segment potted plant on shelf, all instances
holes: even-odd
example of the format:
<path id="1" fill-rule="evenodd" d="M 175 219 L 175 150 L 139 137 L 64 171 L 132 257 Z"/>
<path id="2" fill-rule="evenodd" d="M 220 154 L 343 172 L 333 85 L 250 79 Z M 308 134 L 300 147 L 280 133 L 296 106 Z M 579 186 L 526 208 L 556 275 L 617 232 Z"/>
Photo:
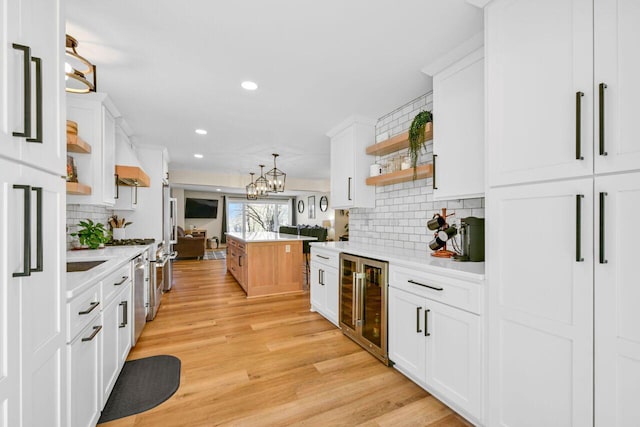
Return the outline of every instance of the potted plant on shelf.
<path id="1" fill-rule="evenodd" d="M 417 179 L 417 172 L 416 168 L 420 152 L 425 148 L 425 130 L 427 123 L 431 123 L 433 121 L 433 117 L 430 111 L 422 111 L 415 116 L 409 129 L 408 140 L 409 138 L 409 149 L 408 149 L 411 160 L 411 167 L 413 168 L 414 174 L 413 179 Z"/>
<path id="2" fill-rule="evenodd" d="M 105 229 L 103 223 L 94 223 L 92 220 L 88 219 L 85 221 L 79 221 L 80 230 L 76 233 L 72 233 L 71 236 L 77 236 L 80 244 L 91 249 L 96 249 L 104 245 L 104 243 L 108 242 L 110 238 L 110 232 Z"/>

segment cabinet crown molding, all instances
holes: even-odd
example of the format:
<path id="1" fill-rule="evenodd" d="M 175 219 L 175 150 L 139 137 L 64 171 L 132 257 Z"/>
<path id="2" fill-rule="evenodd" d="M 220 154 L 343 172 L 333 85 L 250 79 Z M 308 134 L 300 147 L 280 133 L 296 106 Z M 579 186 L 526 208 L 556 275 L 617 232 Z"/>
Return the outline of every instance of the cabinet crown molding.
<path id="1" fill-rule="evenodd" d="M 466 2 L 470 4 L 479 8 L 483 8 L 493 0 L 466 0 Z"/>
<path id="2" fill-rule="evenodd" d="M 355 124 L 360 124 L 374 127 L 377 123 L 377 120 L 369 118 L 365 116 L 357 115 L 352 115 L 339 124 L 335 126 L 330 130 L 328 131 L 326 135 L 331 138 L 347 128 Z"/>
<path id="3" fill-rule="evenodd" d="M 479 32 L 455 48 L 451 50 L 444 55 L 439 57 L 434 61 L 424 66 L 421 70 L 423 73 L 429 76 L 433 76 L 449 66 L 473 52 L 483 47 L 484 45 L 484 32 Z"/>

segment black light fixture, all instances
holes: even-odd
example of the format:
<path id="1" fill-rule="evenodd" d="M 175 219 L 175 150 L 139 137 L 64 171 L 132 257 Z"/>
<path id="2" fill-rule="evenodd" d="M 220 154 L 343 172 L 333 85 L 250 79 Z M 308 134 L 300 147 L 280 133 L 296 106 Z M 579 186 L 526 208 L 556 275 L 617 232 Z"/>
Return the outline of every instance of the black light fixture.
<path id="1" fill-rule="evenodd" d="M 259 165 L 261 169 L 260 177 L 258 177 L 255 181 L 255 182 L 257 197 L 261 197 L 260 198 L 269 196 L 268 195 L 269 189 L 269 183 L 265 177 L 263 171 L 264 165 Z"/>
<path id="2" fill-rule="evenodd" d="M 97 85 L 96 76 L 96 66 L 86 59 L 77 53 L 76 49 L 78 45 L 78 41 L 70 35 L 66 35 L 65 64 L 65 91 L 73 93 L 83 93 L 96 92 Z"/>
<path id="3" fill-rule="evenodd" d="M 256 186 L 252 177 L 256 174 L 252 172 L 250 173 L 251 177 L 251 182 L 246 187 L 246 198 L 249 200 L 255 200 L 258 198 Z"/>
<path id="4" fill-rule="evenodd" d="M 273 155 L 274 159 L 274 168 L 266 173 L 266 178 L 269 184 L 268 191 L 275 193 L 283 192 L 285 189 L 286 173 L 278 169 L 276 165 L 276 160 L 279 154 L 275 153 L 271 155 Z"/>

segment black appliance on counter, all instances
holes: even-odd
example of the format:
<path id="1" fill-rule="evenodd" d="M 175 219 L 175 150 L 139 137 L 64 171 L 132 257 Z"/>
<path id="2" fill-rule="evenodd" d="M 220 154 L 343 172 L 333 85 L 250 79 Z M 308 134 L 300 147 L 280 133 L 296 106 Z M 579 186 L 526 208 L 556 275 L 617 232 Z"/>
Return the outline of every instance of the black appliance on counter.
<path id="1" fill-rule="evenodd" d="M 461 254 L 453 256 L 453 260 L 460 261 L 483 262 L 485 259 L 485 235 L 484 218 L 471 217 L 461 218 L 461 225 L 459 234 L 461 242 L 460 248 Z"/>

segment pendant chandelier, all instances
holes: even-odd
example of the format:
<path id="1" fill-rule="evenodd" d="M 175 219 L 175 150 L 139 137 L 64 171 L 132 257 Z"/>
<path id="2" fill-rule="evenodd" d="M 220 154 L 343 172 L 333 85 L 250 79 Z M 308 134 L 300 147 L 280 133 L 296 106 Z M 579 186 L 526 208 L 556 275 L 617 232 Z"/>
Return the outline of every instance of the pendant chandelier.
<path id="1" fill-rule="evenodd" d="M 268 191 L 275 193 L 283 192 L 285 189 L 286 173 L 278 169 L 276 165 L 276 160 L 279 154 L 275 153 L 271 155 L 273 155 L 274 159 L 274 166 L 271 170 L 266 173 L 266 178 L 269 184 Z"/>
<path id="2" fill-rule="evenodd" d="M 261 169 L 260 177 L 255 180 L 255 185 L 256 189 L 257 197 L 266 197 L 268 196 L 269 188 L 269 183 L 265 177 L 263 171 L 264 165 L 259 165 Z"/>
<path id="3" fill-rule="evenodd" d="M 73 37 L 66 34 L 65 65 L 65 91 L 73 93 L 83 93 L 96 92 L 96 66 L 92 64 L 85 58 L 78 54 L 76 50 L 79 42 Z M 90 82 L 89 78 L 93 79 Z"/>
<path id="4" fill-rule="evenodd" d="M 250 173 L 251 177 L 251 183 L 246 186 L 246 198 L 249 200 L 255 200 L 258 198 L 256 186 L 253 180 L 255 173 L 252 172 Z"/>

